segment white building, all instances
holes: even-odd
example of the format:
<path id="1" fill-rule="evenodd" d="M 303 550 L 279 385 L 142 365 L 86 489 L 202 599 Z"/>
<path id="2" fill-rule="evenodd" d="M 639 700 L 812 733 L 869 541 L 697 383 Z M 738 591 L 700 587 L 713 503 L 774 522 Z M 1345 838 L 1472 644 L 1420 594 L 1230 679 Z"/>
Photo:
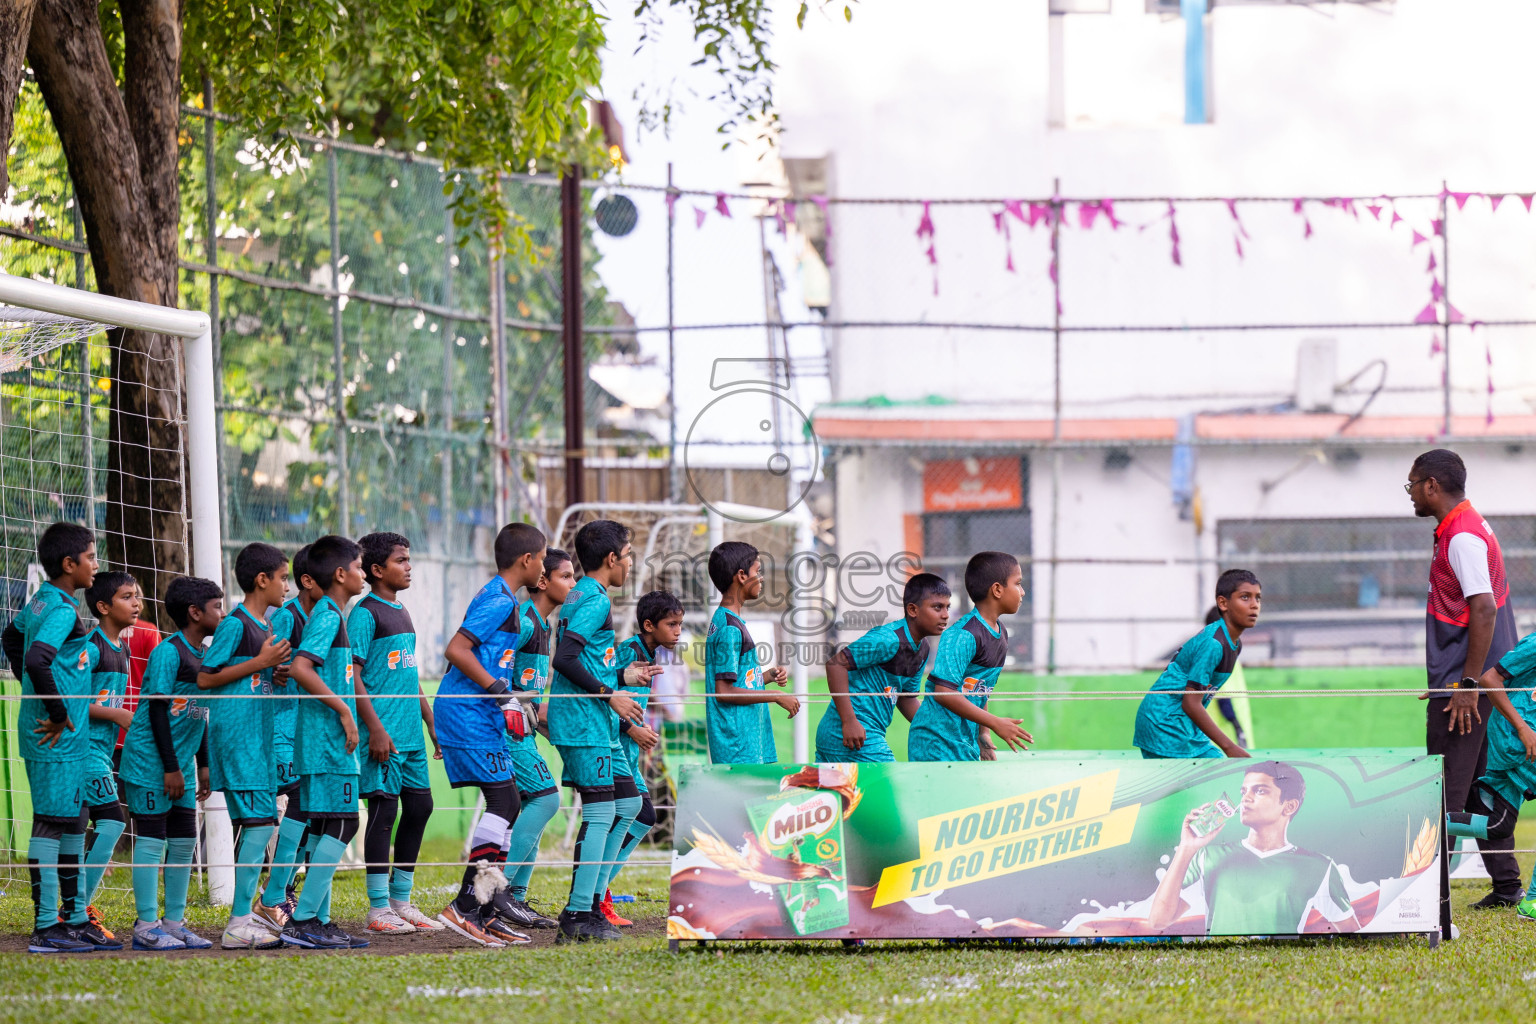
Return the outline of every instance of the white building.
<path id="1" fill-rule="evenodd" d="M 1285 4 L 1219 0 L 1205 20 L 1208 124 L 1184 124 L 1186 24 L 1153 0 L 887 0 L 855 6 L 852 26 L 843 26 L 840 5 L 776 35 L 784 157 L 824 161 L 831 198 L 994 199 L 982 205 L 931 205 L 932 236 L 917 237 L 922 206 L 831 204 L 830 324 L 924 324 L 828 330 L 833 400 L 813 415 L 833 479 L 838 556 L 920 549 L 930 565 L 952 565 L 978 548 L 1003 547 L 1030 558 L 1020 654 L 1044 668 L 1051 653 L 1062 670 L 1151 664 L 1188 634 L 1208 604 L 1217 567 L 1251 566 L 1267 581 L 1266 629 L 1250 639 L 1248 660 L 1359 662 L 1418 660 L 1431 524 L 1414 520 L 1402 489 L 1413 454 L 1441 444 L 1461 451 L 1470 466 L 1469 496 L 1501 532 L 1519 605 L 1536 612 L 1536 337 L 1522 325 L 1451 328 L 1449 437 L 1435 327 L 1411 325 L 1440 280 L 1467 321 L 1536 321 L 1535 217 L 1520 198 L 1447 200 L 1449 252 L 1434 230 L 1443 189 L 1499 194 L 1536 192 L 1536 65 L 1527 58 L 1536 6 L 1522 0 Z M 1068 222 L 1060 232 L 1061 359 L 1055 357 L 1049 230 L 1006 215 L 1005 200 L 1049 200 L 1059 179 Z M 1243 197 L 1362 197 L 1420 195 L 1393 205 L 1243 201 Z M 1176 438 L 1193 442 L 1192 488 L 1175 500 L 1172 455 Z M 1118 231 L 1102 215 L 1085 231 L 1079 201 L 1114 197 Z M 1127 197 L 1237 197 L 1236 210 L 1220 203 L 1130 202 Z M 1164 330 L 1076 332 L 1092 326 L 1143 325 Z M 1061 446 L 1052 448 L 1058 366 Z M 1052 624 L 1051 554 L 1061 559 Z M 994 215 L 1008 225 L 1013 272 Z"/>

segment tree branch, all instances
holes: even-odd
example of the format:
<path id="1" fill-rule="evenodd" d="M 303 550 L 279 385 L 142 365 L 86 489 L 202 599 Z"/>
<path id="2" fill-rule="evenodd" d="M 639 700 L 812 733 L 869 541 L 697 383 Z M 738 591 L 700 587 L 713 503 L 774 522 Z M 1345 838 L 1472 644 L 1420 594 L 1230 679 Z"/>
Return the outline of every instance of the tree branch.
<path id="1" fill-rule="evenodd" d="M 36 0 L 0 0 L 0 200 L 5 197 L 9 189 L 8 157 L 26 50 Z"/>

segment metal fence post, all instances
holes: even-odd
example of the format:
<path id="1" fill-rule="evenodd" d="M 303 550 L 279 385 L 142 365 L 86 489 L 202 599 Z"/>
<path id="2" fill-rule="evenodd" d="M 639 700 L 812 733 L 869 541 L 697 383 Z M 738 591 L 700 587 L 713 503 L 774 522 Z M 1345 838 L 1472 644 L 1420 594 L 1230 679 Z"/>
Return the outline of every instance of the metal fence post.
<path id="1" fill-rule="evenodd" d="M 340 520 L 338 531 L 344 535 L 350 532 L 351 520 L 347 434 L 348 429 L 345 408 L 344 367 L 344 339 L 339 272 L 339 192 L 337 147 L 331 143 L 326 146 L 329 187 L 329 216 L 333 335 L 335 426 L 336 435 L 334 447 L 338 473 L 338 501 Z M 333 125 L 333 139 L 339 135 L 339 127 Z"/>
<path id="2" fill-rule="evenodd" d="M 1050 535 L 1050 580 L 1048 596 L 1047 673 L 1054 675 L 1056 671 L 1056 640 L 1059 557 L 1059 535 L 1061 472 L 1061 379 L 1062 340 L 1061 311 L 1060 223 L 1064 213 L 1064 205 L 1060 200 L 1060 182 L 1058 177 L 1054 180 L 1051 204 L 1051 259 L 1053 299 L 1053 406 Z"/>
<path id="3" fill-rule="evenodd" d="M 90 338 L 80 340 L 80 355 L 84 388 L 82 422 L 84 466 L 88 525 L 91 530 L 96 530 L 96 480 L 94 454 L 94 426 L 92 412 L 92 401 L 95 391 L 90 361 Z M 84 243 L 83 219 L 80 212 L 78 195 L 72 193 L 71 208 L 74 238 L 77 243 Z M 78 251 L 74 255 L 75 285 L 81 289 L 85 289 L 85 253 Z"/>
<path id="4" fill-rule="evenodd" d="M 443 446 L 440 502 L 441 518 L 441 549 L 443 557 L 442 613 L 444 650 L 450 635 L 452 608 L 450 581 L 450 562 L 455 546 L 453 542 L 454 518 L 454 442 L 451 438 L 454 430 L 454 353 L 457 322 L 445 317 L 443 321 L 442 358 L 442 429 L 448 437 Z M 442 303 L 446 309 L 452 310 L 454 297 L 453 281 L 454 275 L 455 239 L 452 210 L 444 207 L 444 242 Z M 442 671 L 446 674 L 446 662 Z"/>
<path id="5" fill-rule="evenodd" d="M 509 496 L 507 378 L 505 343 L 504 274 L 498 240 L 492 240 L 488 265 L 490 272 L 490 286 L 492 361 L 492 430 L 494 450 L 494 505 L 497 527 L 508 523 L 510 514 Z"/>
<path id="6" fill-rule="evenodd" d="M 669 161 L 667 165 L 667 189 L 666 198 L 667 220 L 666 296 L 667 322 L 667 365 L 669 421 L 668 446 L 668 494 L 671 501 L 678 502 L 681 491 L 678 480 L 676 459 L 677 437 L 676 381 L 675 366 L 676 359 L 674 305 L 675 213 L 676 195 L 673 182 L 673 164 Z"/>
<path id="7" fill-rule="evenodd" d="M 1442 302 L 1441 327 L 1443 351 L 1443 424 L 1442 433 L 1448 438 L 1453 432 L 1452 410 L 1451 355 L 1451 325 L 1449 287 L 1449 254 L 1447 184 L 1443 179 L 1440 200 L 1440 227 L 1442 242 L 1442 249 L 1440 270 L 1442 291 Z"/>
<path id="8" fill-rule="evenodd" d="M 212 270 L 209 274 L 209 314 L 211 325 L 212 352 L 214 376 L 214 419 L 216 432 L 215 447 L 216 465 L 219 484 L 219 505 L 221 537 L 231 538 L 228 504 L 228 476 L 225 465 L 224 450 L 222 355 L 222 338 L 220 314 L 220 280 L 218 272 L 216 158 L 214 104 L 213 87 L 209 78 L 204 75 L 203 86 L 204 111 L 203 115 L 205 176 L 205 259 Z"/>

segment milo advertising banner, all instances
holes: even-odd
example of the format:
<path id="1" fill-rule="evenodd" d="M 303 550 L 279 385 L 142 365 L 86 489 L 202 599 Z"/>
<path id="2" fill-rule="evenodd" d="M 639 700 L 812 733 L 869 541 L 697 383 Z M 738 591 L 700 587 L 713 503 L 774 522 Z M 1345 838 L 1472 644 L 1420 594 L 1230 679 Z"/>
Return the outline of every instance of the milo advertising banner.
<path id="1" fill-rule="evenodd" d="M 1253 758 L 1189 761 L 1034 757 L 997 763 L 919 763 L 684 767 L 681 774 L 668 926 L 670 939 L 933 938 L 1256 935 L 1435 932 L 1441 927 L 1441 759 L 1393 751 L 1326 753 L 1297 751 Z"/>

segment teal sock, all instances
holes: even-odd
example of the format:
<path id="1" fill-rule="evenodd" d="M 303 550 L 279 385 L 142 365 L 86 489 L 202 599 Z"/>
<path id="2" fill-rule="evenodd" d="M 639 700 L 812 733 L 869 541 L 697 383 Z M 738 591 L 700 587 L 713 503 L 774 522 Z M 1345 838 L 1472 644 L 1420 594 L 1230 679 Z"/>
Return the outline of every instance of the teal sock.
<path id="1" fill-rule="evenodd" d="M 390 875 L 387 890 L 388 898 L 397 902 L 405 903 L 409 902 L 413 891 L 414 881 L 414 871 L 395 867 Z"/>
<path id="2" fill-rule="evenodd" d="M 1485 815 L 1463 813 L 1459 814 L 1452 813 L 1447 815 L 1446 830 L 1449 835 L 1457 837 L 1469 837 L 1484 840 L 1488 838 L 1487 830 L 1489 818 Z M 1464 822 L 1455 820 L 1458 818 L 1466 818 Z"/>
<path id="3" fill-rule="evenodd" d="M 603 801 L 594 803 L 583 803 L 573 858 L 572 886 L 566 910 L 575 913 L 586 913 L 591 910 L 601 867 L 599 862 L 604 858 L 608 833 L 612 829 L 615 813 L 615 801 Z"/>
<path id="4" fill-rule="evenodd" d="M 616 859 L 618 862 L 614 867 L 609 879 L 609 887 L 613 885 L 614 880 L 629 858 L 632 852 L 649 832 L 653 826 L 636 820 L 631 822 L 628 831 L 622 842 Z"/>
<path id="5" fill-rule="evenodd" d="M 30 839 L 27 853 L 35 908 L 35 926 L 38 931 L 52 926 L 58 922 L 59 885 L 58 872 L 60 841 L 33 835 Z"/>
<path id="6" fill-rule="evenodd" d="M 250 914 L 264 864 L 266 847 L 274 829 L 271 825 L 243 827 L 236 857 L 235 884 L 231 916 L 243 916 Z"/>
<path id="7" fill-rule="evenodd" d="M 600 901 L 617 869 L 620 848 L 627 836 L 630 827 L 643 806 L 643 801 L 640 796 L 617 799 L 614 803 L 615 817 L 608 834 L 604 849 L 603 861 L 594 893 L 595 900 Z"/>
<path id="8" fill-rule="evenodd" d="M 1527 898 L 1536 898 L 1536 869 L 1533 869 L 1533 875 L 1529 887 L 1525 890 L 1524 897 Z"/>
<path id="9" fill-rule="evenodd" d="M 262 897 L 263 904 L 270 907 L 282 903 L 286 896 L 286 890 L 296 875 L 300 847 L 308 823 L 285 817 L 278 828 L 278 839 L 273 855 L 273 866 L 270 872 L 268 883 Z"/>
<path id="10" fill-rule="evenodd" d="M 167 842 L 163 839 L 140 836 L 135 839 L 133 850 L 132 884 L 138 921 L 148 922 L 159 921 L 159 885 L 160 865 L 164 859 Z"/>
<path id="11" fill-rule="evenodd" d="M 365 881 L 370 907 L 374 909 L 388 908 L 390 893 L 390 876 L 387 870 L 377 871 L 371 869 L 366 873 Z"/>
<path id="12" fill-rule="evenodd" d="M 168 838 L 166 842 L 166 862 L 163 874 L 165 899 L 164 919 L 175 922 L 184 921 L 191 873 L 191 866 L 196 845 L 196 838 Z"/>
<path id="13" fill-rule="evenodd" d="M 118 841 L 125 829 L 125 822 L 113 819 L 102 819 L 95 822 L 95 835 L 85 861 L 82 889 L 86 903 L 91 903 L 94 899 Z"/>
<path id="14" fill-rule="evenodd" d="M 544 795 L 525 802 L 510 832 L 506 869 L 510 872 L 510 896 L 515 900 L 525 900 L 538 853 L 540 841 L 544 830 L 560 806 L 559 794 Z"/>
<path id="15" fill-rule="evenodd" d="M 330 836 L 319 836 L 294 917 L 300 920 L 318 919 L 323 923 L 329 920 L 329 901 L 332 878 L 347 846 L 337 838 Z"/>
<path id="16" fill-rule="evenodd" d="M 86 904 L 81 889 L 81 877 L 80 864 L 84 851 L 84 831 L 63 834 L 60 840 L 59 867 L 60 918 L 68 925 L 78 928 L 87 922 Z"/>

